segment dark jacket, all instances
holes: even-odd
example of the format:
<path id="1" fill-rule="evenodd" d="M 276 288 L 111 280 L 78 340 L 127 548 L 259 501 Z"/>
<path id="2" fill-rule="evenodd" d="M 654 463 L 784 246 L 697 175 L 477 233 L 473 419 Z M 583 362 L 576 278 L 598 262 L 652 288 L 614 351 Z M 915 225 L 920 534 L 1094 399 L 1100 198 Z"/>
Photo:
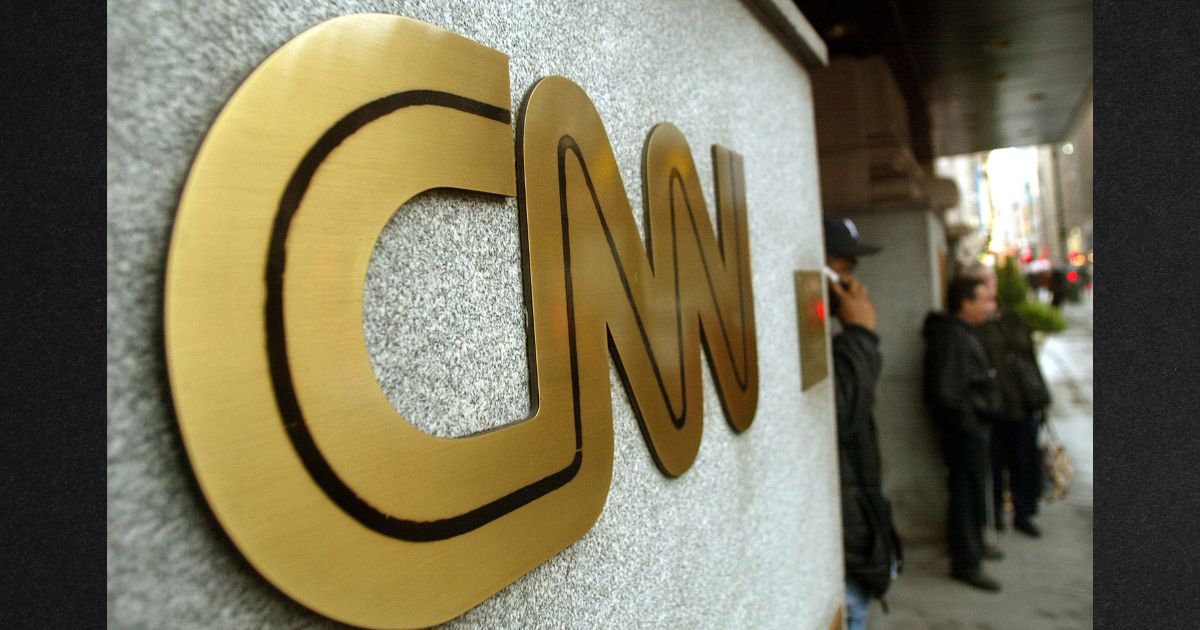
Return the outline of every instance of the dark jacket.
<path id="1" fill-rule="evenodd" d="M 1034 371 L 1038 370 L 1031 337 L 1029 330 L 1019 314 L 1008 305 L 1000 304 L 994 318 L 974 331 L 996 373 L 1003 400 L 1002 412 L 997 421 L 1014 422 L 1026 420 L 1040 406 L 1027 399 L 1022 390 L 1020 369 L 1022 365 L 1031 366 Z"/>
<path id="2" fill-rule="evenodd" d="M 898 571 L 902 563 L 902 549 L 892 521 L 890 504 L 882 494 L 880 456 L 873 412 L 875 389 L 881 367 L 877 336 L 864 328 L 851 325 L 833 339 L 833 345 L 843 526 L 843 538 L 846 575 L 870 596 L 881 597 L 886 592 L 892 578 L 893 567 Z"/>
<path id="3" fill-rule="evenodd" d="M 926 344 L 924 367 L 924 401 L 940 430 L 980 440 L 986 440 L 988 423 L 1003 415 L 1003 401 L 995 373 L 971 325 L 952 315 L 934 312 L 927 316 L 923 331 Z"/>

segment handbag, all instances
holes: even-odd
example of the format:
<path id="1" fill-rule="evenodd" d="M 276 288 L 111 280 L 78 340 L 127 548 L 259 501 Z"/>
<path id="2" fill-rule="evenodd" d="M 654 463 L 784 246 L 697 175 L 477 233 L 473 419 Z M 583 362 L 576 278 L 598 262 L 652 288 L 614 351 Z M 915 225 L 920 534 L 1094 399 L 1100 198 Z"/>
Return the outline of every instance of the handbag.
<path id="1" fill-rule="evenodd" d="M 1074 472 L 1064 447 L 1049 421 L 1045 421 L 1046 435 L 1045 445 L 1041 448 L 1043 465 L 1045 469 L 1045 477 L 1048 483 L 1047 500 L 1051 502 L 1061 500 L 1068 493 L 1074 476 Z"/>
<path id="2" fill-rule="evenodd" d="M 1050 393 L 1035 359 L 1027 355 L 1019 354 L 1015 356 L 1014 365 L 1018 383 L 1023 403 L 1027 411 L 1034 412 L 1048 407 L 1052 402 Z"/>

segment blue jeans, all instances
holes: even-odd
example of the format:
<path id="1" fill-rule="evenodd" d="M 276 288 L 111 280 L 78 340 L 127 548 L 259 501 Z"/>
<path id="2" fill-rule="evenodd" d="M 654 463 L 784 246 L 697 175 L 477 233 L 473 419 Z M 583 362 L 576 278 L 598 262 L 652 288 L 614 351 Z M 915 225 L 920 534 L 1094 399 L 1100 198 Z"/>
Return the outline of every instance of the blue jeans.
<path id="1" fill-rule="evenodd" d="M 870 599 L 851 579 L 845 582 L 846 602 L 847 630 L 865 630 L 869 608 Z"/>

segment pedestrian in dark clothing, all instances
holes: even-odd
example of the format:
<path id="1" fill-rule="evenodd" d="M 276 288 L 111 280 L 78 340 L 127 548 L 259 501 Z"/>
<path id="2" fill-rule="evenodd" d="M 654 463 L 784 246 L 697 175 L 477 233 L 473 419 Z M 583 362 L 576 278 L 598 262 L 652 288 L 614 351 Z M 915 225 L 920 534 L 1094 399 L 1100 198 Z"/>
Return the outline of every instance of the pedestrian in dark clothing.
<path id="1" fill-rule="evenodd" d="M 1030 331 L 1018 313 L 1008 304 L 999 304 L 993 317 L 975 331 L 996 373 L 1003 400 L 1002 411 L 997 418 L 992 430 L 991 445 L 992 495 L 996 530 L 1004 530 L 1004 490 L 1007 484 L 1012 496 L 1015 529 L 1034 538 L 1040 536 L 1040 529 L 1033 523 L 1042 489 L 1041 460 L 1037 444 L 1037 436 L 1043 411 L 1049 399 L 1034 353 Z"/>
<path id="2" fill-rule="evenodd" d="M 875 390 L 881 366 L 878 337 L 875 333 L 877 319 L 874 305 L 868 296 L 866 287 L 854 276 L 858 256 L 876 253 L 880 249 L 857 241 L 857 231 L 850 221 L 826 217 L 824 229 L 828 266 L 841 280 L 829 283 L 832 314 L 842 323 L 842 330 L 833 339 L 833 350 L 842 508 L 848 630 L 865 629 L 870 598 L 882 598 L 902 566 L 902 549 L 892 521 L 890 505 L 881 490 L 881 465 L 875 420 L 873 415 Z"/>
<path id="3" fill-rule="evenodd" d="M 1065 300 L 1068 286 L 1066 271 L 1060 268 L 1053 268 L 1050 273 L 1050 278 L 1049 287 L 1052 297 L 1051 306 L 1055 308 L 1060 308 Z"/>
<path id="4" fill-rule="evenodd" d="M 993 291 L 977 277 L 960 276 L 950 282 L 947 298 L 948 313 L 930 313 L 925 322 L 923 333 L 926 341 L 924 384 L 924 399 L 935 423 L 944 460 L 948 468 L 949 503 L 947 513 L 947 540 L 950 552 L 952 577 L 980 589 L 998 592 L 1000 585 L 982 570 L 981 560 L 1000 558 L 999 552 L 984 545 L 983 531 L 987 521 L 986 486 L 990 430 L 988 422 L 1001 412 L 1001 396 L 994 372 L 973 330 L 986 322 L 995 307 Z"/>

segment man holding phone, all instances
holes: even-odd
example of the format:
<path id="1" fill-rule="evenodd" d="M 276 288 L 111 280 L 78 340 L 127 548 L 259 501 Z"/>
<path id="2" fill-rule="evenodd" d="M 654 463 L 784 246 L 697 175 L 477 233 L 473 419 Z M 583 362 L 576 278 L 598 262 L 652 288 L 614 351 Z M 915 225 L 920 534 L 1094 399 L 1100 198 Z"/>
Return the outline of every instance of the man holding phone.
<path id="1" fill-rule="evenodd" d="M 857 228 L 851 220 L 824 216 L 824 230 L 826 257 L 825 273 L 829 279 L 830 313 L 841 323 L 841 331 L 832 338 L 842 507 L 848 630 L 865 629 L 870 598 L 882 598 L 902 566 L 902 549 L 892 521 L 890 504 L 882 494 L 880 457 L 873 413 L 875 390 L 881 367 L 876 310 L 865 286 L 854 275 L 859 257 L 876 253 L 880 247 L 859 242 Z"/>

